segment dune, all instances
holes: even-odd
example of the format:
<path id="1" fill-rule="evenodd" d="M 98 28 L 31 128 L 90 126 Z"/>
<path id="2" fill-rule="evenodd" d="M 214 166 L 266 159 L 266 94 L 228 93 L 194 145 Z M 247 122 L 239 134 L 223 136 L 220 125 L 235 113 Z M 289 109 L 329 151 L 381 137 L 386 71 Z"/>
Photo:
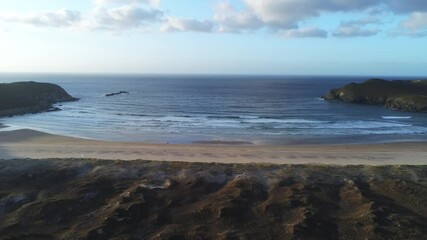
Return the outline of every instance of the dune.
<path id="1" fill-rule="evenodd" d="M 427 193 L 427 166 L 343 166 L 321 165 L 235 164 L 145 161 L 119 161 L 75 159 L 28 160 L 0 161 L 0 236 L 4 239 L 319 239 L 423 239 L 427 233 L 427 204 L 425 200 Z"/>

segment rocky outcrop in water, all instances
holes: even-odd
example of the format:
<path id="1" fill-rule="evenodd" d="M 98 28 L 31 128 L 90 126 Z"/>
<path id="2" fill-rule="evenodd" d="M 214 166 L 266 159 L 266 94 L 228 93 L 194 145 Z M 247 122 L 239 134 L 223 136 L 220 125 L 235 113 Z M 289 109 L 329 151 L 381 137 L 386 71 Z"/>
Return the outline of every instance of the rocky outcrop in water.
<path id="1" fill-rule="evenodd" d="M 111 93 L 104 95 L 107 97 L 108 97 L 124 94 L 129 94 L 129 92 L 127 91 L 120 91 L 118 92 Z"/>
<path id="2" fill-rule="evenodd" d="M 349 103 L 367 104 L 376 105 L 381 105 L 394 110 L 413 112 L 427 112 L 427 80 L 418 80 L 414 81 L 406 80 L 401 80 L 389 81 L 381 79 L 371 79 L 361 83 L 351 83 L 341 88 L 332 89 L 326 96 L 322 97 L 326 100 L 336 100 Z"/>
<path id="3" fill-rule="evenodd" d="M 63 88 L 57 85 L 49 83 L 25 82 L 18 82 L 14 83 L 6 83 L 0 84 L 0 117 L 7 116 L 20 115 L 30 113 L 35 113 L 47 111 L 54 111 L 59 110 L 58 108 L 53 106 L 53 104 L 61 102 L 75 101 L 79 99 L 70 96 Z"/>

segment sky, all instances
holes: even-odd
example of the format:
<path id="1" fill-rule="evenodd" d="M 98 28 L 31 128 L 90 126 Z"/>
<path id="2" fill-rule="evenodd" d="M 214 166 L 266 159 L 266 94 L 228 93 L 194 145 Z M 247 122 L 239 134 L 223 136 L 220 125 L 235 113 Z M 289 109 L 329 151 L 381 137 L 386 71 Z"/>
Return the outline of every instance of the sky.
<path id="1" fill-rule="evenodd" d="M 341 75 L 374 75 L 427 76 L 427 0 L 421 0 L 72 0 L 0 0 L 0 72 L 106 73 L 194 74 Z"/>

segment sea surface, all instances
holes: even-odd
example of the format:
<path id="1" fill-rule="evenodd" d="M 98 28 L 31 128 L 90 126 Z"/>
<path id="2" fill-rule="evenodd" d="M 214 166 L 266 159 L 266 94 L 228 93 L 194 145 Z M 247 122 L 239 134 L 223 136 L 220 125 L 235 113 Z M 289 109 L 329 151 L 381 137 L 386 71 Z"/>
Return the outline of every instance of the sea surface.
<path id="1" fill-rule="evenodd" d="M 75 97 L 82 98 L 77 102 L 59 104 L 62 111 L 26 115 L 9 118 L 0 118 L 0 122 L 11 127 L 2 130 L 28 128 L 58 134 L 101 140 L 160 143 L 224 142 L 250 142 L 256 144 L 342 143 L 353 143 L 427 140 L 427 114 L 392 111 L 381 106 L 372 106 L 323 101 L 320 97 L 330 90 L 348 83 L 366 80 L 367 76 L 353 77 L 331 76 L 233 76 L 207 75 L 88 75 L 66 74 L 0 74 L 0 82 L 31 81 L 48 82 L 58 84 Z M 105 94 L 124 90 L 131 93 L 109 97 Z M 418 79 L 403 77 L 388 77 L 385 79 Z"/>

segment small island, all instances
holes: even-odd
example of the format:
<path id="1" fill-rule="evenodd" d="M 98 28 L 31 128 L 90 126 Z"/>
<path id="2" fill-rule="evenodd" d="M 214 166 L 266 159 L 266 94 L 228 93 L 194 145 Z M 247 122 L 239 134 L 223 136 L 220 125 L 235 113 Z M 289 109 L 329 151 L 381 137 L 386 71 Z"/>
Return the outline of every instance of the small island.
<path id="1" fill-rule="evenodd" d="M 129 92 L 127 91 L 118 91 L 120 92 L 109 93 L 104 96 L 108 97 L 124 94 L 129 94 Z"/>
<path id="2" fill-rule="evenodd" d="M 427 112 L 427 80 L 399 80 L 389 81 L 382 79 L 370 79 L 362 83 L 351 83 L 343 87 L 331 90 L 327 95 L 323 96 L 323 99 L 328 100 L 335 100 L 350 103 L 378 105 L 382 105 L 388 108 L 395 110 L 411 112 Z"/>
<path id="3" fill-rule="evenodd" d="M 16 82 L 14 83 L 6 83 L 0 84 L 0 117 L 19 115 L 30 113 L 34 113 L 60 110 L 59 108 L 52 106 L 56 103 L 62 102 L 77 101 L 78 99 L 71 96 L 61 87 L 57 85 L 49 83 L 27 82 Z"/>

